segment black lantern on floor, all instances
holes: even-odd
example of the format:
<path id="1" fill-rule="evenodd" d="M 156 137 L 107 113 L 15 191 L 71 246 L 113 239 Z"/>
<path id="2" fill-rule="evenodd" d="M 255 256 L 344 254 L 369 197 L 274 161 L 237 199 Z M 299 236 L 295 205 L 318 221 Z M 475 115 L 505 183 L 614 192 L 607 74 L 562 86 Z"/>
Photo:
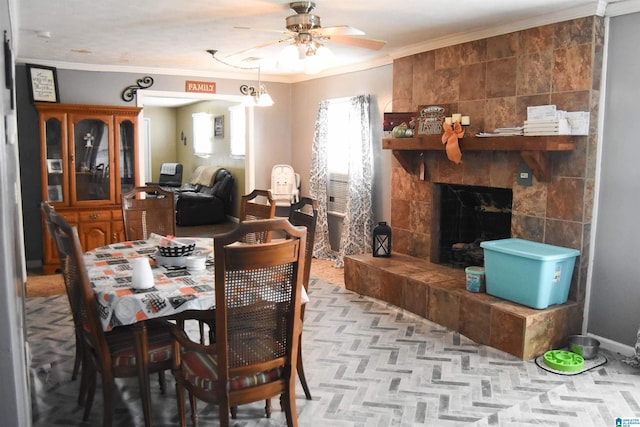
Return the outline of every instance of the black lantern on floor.
<path id="1" fill-rule="evenodd" d="M 391 253 L 391 229 L 386 222 L 379 222 L 377 226 L 373 229 L 373 257 L 390 257 Z"/>

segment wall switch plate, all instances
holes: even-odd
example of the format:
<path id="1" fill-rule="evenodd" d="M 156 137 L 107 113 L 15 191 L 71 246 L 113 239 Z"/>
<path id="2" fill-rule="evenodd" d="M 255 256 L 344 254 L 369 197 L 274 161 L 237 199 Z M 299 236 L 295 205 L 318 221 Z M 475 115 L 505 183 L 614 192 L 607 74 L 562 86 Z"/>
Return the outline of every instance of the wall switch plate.
<path id="1" fill-rule="evenodd" d="M 533 174 L 531 170 L 525 162 L 521 162 L 520 166 L 517 173 L 517 184 L 521 186 L 531 186 L 532 182 Z"/>

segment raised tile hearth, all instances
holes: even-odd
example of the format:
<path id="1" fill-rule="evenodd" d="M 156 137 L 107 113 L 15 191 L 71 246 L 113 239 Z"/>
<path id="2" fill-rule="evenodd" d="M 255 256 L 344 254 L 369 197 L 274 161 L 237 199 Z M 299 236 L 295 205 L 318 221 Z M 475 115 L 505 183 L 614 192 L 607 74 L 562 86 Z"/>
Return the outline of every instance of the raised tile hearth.
<path id="1" fill-rule="evenodd" d="M 579 304 L 573 301 L 539 310 L 530 308 L 483 293 L 473 293 L 466 290 L 464 271 L 450 268 L 405 255 L 395 254 L 389 258 L 376 258 L 368 254 L 347 256 L 344 260 L 345 287 L 349 290 L 393 304 L 464 335 L 478 343 L 491 346 L 525 360 L 529 360 L 551 349 L 563 347 L 567 336 L 580 332 Z"/>

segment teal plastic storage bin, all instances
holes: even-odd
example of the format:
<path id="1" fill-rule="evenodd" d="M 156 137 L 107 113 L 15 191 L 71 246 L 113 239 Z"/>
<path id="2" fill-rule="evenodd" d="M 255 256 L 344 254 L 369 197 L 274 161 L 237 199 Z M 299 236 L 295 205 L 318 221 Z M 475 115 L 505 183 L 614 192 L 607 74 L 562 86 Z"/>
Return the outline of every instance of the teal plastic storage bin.
<path id="1" fill-rule="evenodd" d="M 481 242 L 480 245 L 484 250 L 486 293 L 511 301 L 537 309 L 542 309 L 554 304 L 561 304 L 567 301 L 576 256 L 581 255 L 578 250 L 514 238 Z"/>

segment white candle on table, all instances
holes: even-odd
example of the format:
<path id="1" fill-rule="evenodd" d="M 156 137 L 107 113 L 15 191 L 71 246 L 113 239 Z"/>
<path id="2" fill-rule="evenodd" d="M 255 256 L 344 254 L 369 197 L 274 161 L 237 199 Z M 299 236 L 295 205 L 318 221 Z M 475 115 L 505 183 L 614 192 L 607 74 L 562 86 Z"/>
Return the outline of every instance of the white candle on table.
<path id="1" fill-rule="evenodd" d="M 152 270 L 149 261 L 148 257 L 139 257 L 131 260 L 132 268 L 132 287 L 138 289 L 146 289 L 150 288 L 154 286 L 154 279 Z"/>
<path id="2" fill-rule="evenodd" d="M 445 123 L 449 125 L 453 124 L 452 123 L 452 118 L 450 117 L 445 117 Z"/>
<path id="3" fill-rule="evenodd" d="M 461 124 L 464 125 L 470 125 L 470 117 L 468 116 L 462 116 L 461 119 Z"/>
<path id="4" fill-rule="evenodd" d="M 454 113 L 456 114 L 452 114 L 452 122 L 460 122 L 461 120 L 462 115 L 459 113 Z"/>

